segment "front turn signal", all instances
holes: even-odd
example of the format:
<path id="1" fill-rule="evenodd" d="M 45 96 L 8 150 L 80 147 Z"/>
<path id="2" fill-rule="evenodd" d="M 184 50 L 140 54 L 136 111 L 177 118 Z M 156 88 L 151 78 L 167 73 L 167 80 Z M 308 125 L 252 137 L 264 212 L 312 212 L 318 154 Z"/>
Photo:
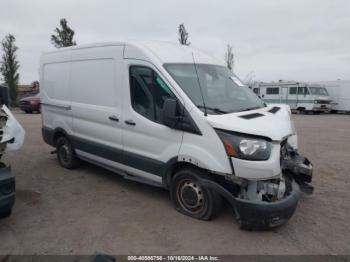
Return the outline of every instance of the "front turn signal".
<path id="1" fill-rule="evenodd" d="M 228 156 L 233 157 L 237 157 L 238 155 L 237 151 L 235 149 L 228 139 L 227 138 L 223 138 L 223 143 L 225 147 L 226 151 L 228 155 Z"/>

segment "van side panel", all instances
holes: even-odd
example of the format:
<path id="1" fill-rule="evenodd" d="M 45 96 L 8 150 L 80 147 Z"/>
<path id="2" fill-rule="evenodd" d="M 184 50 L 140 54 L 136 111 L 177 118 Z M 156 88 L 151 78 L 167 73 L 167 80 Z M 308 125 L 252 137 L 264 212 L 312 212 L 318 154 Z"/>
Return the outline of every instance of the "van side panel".
<path id="1" fill-rule="evenodd" d="M 122 60 L 123 46 L 110 46 L 106 47 L 101 47 L 72 50 L 71 74 L 72 102 L 73 130 L 76 148 L 80 150 L 88 153 L 97 155 L 101 153 L 100 146 L 107 146 L 111 148 L 116 152 L 113 157 L 116 162 L 122 161 L 122 129 L 123 117 L 121 103 L 121 80 L 120 65 Z M 110 120 L 113 116 L 115 119 Z"/>

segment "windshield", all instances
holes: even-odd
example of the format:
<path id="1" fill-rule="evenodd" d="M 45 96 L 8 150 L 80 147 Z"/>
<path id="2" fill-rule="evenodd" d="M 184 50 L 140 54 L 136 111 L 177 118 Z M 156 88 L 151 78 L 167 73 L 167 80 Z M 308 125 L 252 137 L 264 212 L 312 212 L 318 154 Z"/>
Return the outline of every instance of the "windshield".
<path id="1" fill-rule="evenodd" d="M 236 112 L 250 110 L 264 107 L 264 102 L 255 95 L 248 87 L 244 86 L 240 80 L 230 71 L 225 67 L 216 65 L 200 64 L 178 64 L 165 64 L 164 66 L 169 73 L 183 90 L 200 110 L 204 111 L 203 99 L 209 114 L 220 114 Z M 197 76 L 196 70 L 198 73 L 198 79 Z"/>
<path id="2" fill-rule="evenodd" d="M 328 96 L 328 92 L 327 92 L 326 88 L 314 87 L 310 87 L 310 90 L 312 94 L 317 95 L 321 95 Z"/>

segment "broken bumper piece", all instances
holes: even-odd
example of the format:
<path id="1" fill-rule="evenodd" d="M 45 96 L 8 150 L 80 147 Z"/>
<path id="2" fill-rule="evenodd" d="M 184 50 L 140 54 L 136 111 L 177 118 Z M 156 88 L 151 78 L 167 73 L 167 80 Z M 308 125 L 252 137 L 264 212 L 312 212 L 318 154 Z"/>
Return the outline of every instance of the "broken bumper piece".
<path id="1" fill-rule="evenodd" d="M 312 182 L 313 168 L 313 166 L 309 160 L 305 157 L 301 155 L 296 153 L 289 159 L 283 161 L 282 163 L 282 167 L 284 171 L 285 172 L 291 174 L 292 176 L 299 185 L 302 192 L 309 194 L 312 194 L 314 189 L 312 185 L 309 184 Z"/>

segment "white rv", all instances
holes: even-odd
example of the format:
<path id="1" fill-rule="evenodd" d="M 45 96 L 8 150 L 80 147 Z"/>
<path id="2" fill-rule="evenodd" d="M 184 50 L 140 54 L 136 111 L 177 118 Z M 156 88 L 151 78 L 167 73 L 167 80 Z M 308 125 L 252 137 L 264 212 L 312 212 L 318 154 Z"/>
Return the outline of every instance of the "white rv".
<path id="1" fill-rule="evenodd" d="M 225 66 L 224 62 L 218 61 L 210 56 L 195 49 L 177 44 L 161 42 L 123 42 L 96 44 L 64 48 L 51 52 L 43 53 L 40 64 L 40 75 L 43 127 L 42 132 L 44 141 L 56 148 L 59 164 L 65 168 L 77 168 L 82 159 L 118 173 L 126 178 L 169 189 L 172 202 L 177 210 L 196 219 L 210 220 L 219 212 L 224 198 L 232 205 L 241 227 L 250 229 L 273 227 L 285 223 L 293 214 L 298 202 L 300 189 L 311 193 L 312 164 L 298 153 L 296 132 L 291 117 L 291 113 L 287 106 L 267 106 L 231 72 Z"/>
<path id="2" fill-rule="evenodd" d="M 280 81 L 278 82 L 272 82 L 268 83 L 262 82 L 257 82 L 253 87 L 253 92 L 257 94 L 263 100 L 267 103 L 276 104 L 285 104 L 289 105 L 292 110 L 298 110 L 301 112 L 313 112 L 317 113 L 322 112 L 327 112 L 331 111 L 331 98 L 330 98 L 326 88 L 323 85 L 302 83 L 293 81 Z"/>
<path id="3" fill-rule="evenodd" d="M 320 81 L 315 83 L 325 86 L 332 100 L 332 111 L 335 112 L 350 112 L 350 80 L 338 80 L 334 81 Z"/>

